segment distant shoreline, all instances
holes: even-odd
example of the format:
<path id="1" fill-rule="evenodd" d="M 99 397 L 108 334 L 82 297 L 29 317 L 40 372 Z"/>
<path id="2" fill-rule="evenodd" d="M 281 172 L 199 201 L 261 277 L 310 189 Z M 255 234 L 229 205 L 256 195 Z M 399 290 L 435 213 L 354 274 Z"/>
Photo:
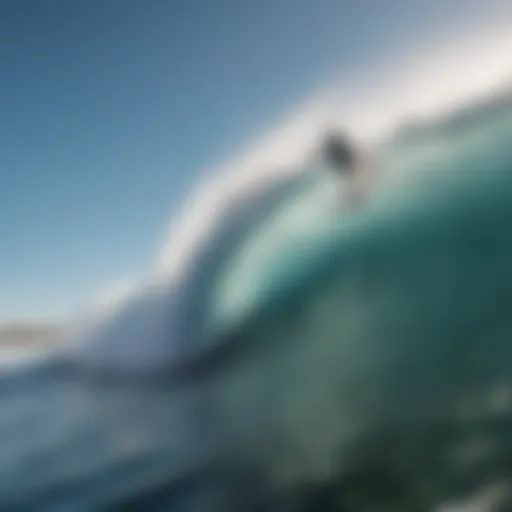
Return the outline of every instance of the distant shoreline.
<path id="1" fill-rule="evenodd" d="M 62 327 L 52 324 L 36 324 L 18 322 L 0 325 L 0 347 L 26 347 L 33 346 L 37 347 L 43 345 L 54 345 L 59 343 L 62 332 Z"/>

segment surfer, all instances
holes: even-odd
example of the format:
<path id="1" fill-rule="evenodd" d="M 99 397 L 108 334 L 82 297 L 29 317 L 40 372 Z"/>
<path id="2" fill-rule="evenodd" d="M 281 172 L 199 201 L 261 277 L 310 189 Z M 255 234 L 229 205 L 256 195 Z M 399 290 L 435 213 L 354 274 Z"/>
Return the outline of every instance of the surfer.
<path id="1" fill-rule="evenodd" d="M 321 158 L 324 164 L 341 178 L 345 182 L 347 192 L 346 199 L 346 203 L 349 208 L 357 207 L 365 197 L 372 182 L 368 166 L 365 163 L 362 155 L 352 142 L 344 135 L 337 132 L 329 132 L 323 142 L 321 149 Z"/>

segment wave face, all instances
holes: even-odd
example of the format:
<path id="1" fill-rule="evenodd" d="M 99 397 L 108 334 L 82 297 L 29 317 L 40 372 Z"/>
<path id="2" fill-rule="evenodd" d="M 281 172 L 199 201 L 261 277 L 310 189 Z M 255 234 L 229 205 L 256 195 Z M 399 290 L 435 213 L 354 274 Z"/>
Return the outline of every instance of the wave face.
<path id="1" fill-rule="evenodd" d="M 490 200 L 504 187 L 507 192 L 509 174 L 512 101 L 507 97 L 462 110 L 438 121 L 400 132 L 377 152 L 376 163 L 379 180 L 364 207 L 354 212 L 344 208 L 339 184 L 330 179 L 324 171 L 312 169 L 302 188 L 282 193 L 276 208 L 259 223 L 243 234 L 237 247 L 215 277 L 208 313 L 210 322 L 221 327 L 239 322 L 241 318 L 253 316 L 261 309 L 273 309 L 276 299 L 283 305 L 289 298 L 296 297 L 295 286 L 302 286 L 306 291 L 318 276 L 339 269 L 345 253 L 354 253 L 359 240 L 366 240 L 359 257 L 366 258 L 366 245 L 374 243 L 377 254 L 394 241 L 385 237 L 399 230 L 407 230 L 413 247 L 422 231 L 414 232 L 417 227 L 434 231 L 445 224 L 444 216 L 447 209 L 459 210 L 469 216 L 479 202 Z M 480 221 L 487 222 L 487 213 Z"/>
<path id="2" fill-rule="evenodd" d="M 231 427 L 231 441 L 238 442 L 237 453 L 247 453 L 275 486 L 338 485 L 337 499 L 348 490 L 343 482 L 358 482 L 358 499 L 378 494 L 379 481 L 400 486 L 389 509 L 398 510 L 398 499 L 411 500 L 404 510 L 423 510 L 428 501 L 434 506 L 447 490 L 465 492 L 487 482 L 510 477 L 512 362 L 512 264 L 512 104 L 504 101 L 499 110 L 483 104 L 469 115 L 465 112 L 404 138 L 402 134 L 382 149 L 380 164 L 386 178 L 366 207 L 350 214 L 331 216 L 329 203 L 321 194 L 286 198 L 277 217 L 252 232 L 216 282 L 211 319 L 214 325 L 241 323 L 246 352 L 233 363 L 221 365 L 212 394 Z M 292 233 L 295 219 L 301 234 L 280 245 L 275 243 Z"/>
<path id="3" fill-rule="evenodd" d="M 310 283 L 336 263 L 335 254 L 354 251 L 356 239 L 380 240 L 386 244 L 383 233 L 404 224 L 411 230 L 411 241 L 416 239 L 412 218 L 432 209 L 431 230 L 436 227 L 435 212 L 442 208 L 449 208 L 452 200 L 462 202 L 466 194 L 468 209 L 472 208 L 472 194 L 493 194 L 493 184 L 506 179 L 506 174 L 493 176 L 488 168 L 506 166 L 510 103 L 501 99 L 469 109 L 437 122 L 399 132 L 395 138 L 378 149 L 375 159 L 379 179 L 366 205 L 358 211 L 350 212 L 343 208 L 342 188 L 325 169 L 311 168 L 283 179 L 255 192 L 251 197 L 234 198 L 224 209 L 210 231 L 190 256 L 187 266 L 177 279 L 158 278 L 135 291 L 114 311 L 83 335 L 79 357 L 85 365 L 130 369 L 164 367 L 178 360 L 193 359 L 204 350 L 213 349 L 227 333 L 263 311 L 287 302 L 287 295 L 297 300 L 296 287 L 302 285 L 306 291 Z M 501 143 L 506 147 L 493 151 L 492 146 Z"/>
<path id="4" fill-rule="evenodd" d="M 285 181 L 282 188 L 273 188 L 218 227 L 204 243 L 181 283 L 158 283 L 160 295 L 150 303 L 140 292 L 115 314 L 96 334 L 97 343 L 83 360 L 94 367 L 108 359 L 107 368 L 136 367 L 141 353 L 149 376 L 144 393 L 152 397 L 151 370 L 185 360 L 192 369 L 205 349 L 219 350 L 225 342 L 238 348 L 208 361 L 194 377 L 178 386 L 167 383 L 158 388 L 157 418 L 151 420 L 151 401 L 126 397 L 132 417 L 149 418 L 140 430 L 161 447 L 176 421 L 181 425 L 191 447 L 204 438 L 208 449 L 260 478 L 254 486 L 280 496 L 308 496 L 308 489 L 321 489 L 311 510 L 337 510 L 333 503 L 342 503 L 345 510 L 429 510 L 455 492 L 463 494 L 484 484 L 512 477 L 510 422 L 512 418 L 512 344 L 512 103 L 504 100 L 498 110 L 493 102 L 396 136 L 378 150 L 376 160 L 382 178 L 365 207 L 349 213 L 340 207 L 338 191 L 321 170 Z M 124 423 L 106 412 L 112 409 L 110 402 L 98 417 L 123 430 Z M 153 457 L 143 478 L 152 483 Z M 144 311 L 160 311 L 155 323 Z M 173 476 L 181 473 L 181 462 L 172 465 Z M 171 470 L 165 465 L 158 477 L 163 479 Z M 177 400 L 185 405 L 186 413 L 172 404 Z M 330 508 L 318 505 L 318 499 L 328 500 Z M 63 411 L 66 396 L 54 407 Z M 201 468 L 203 452 L 193 462 Z M 6 427 L 5 437 L 14 433 Z"/>

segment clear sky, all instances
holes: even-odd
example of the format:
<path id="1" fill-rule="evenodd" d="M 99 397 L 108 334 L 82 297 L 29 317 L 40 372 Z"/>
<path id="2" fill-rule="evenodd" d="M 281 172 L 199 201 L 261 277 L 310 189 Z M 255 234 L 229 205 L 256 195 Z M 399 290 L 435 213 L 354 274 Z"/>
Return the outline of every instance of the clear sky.
<path id="1" fill-rule="evenodd" d="M 335 74 L 344 76 L 415 39 L 424 38 L 458 20 L 476 22 L 506 1 L 446 0 L 215 0 L 3 0 L 0 4 L 0 320 L 15 317 L 57 317 L 69 314 L 110 278 L 141 273 L 150 263 L 155 244 L 167 226 L 169 214 L 176 210 L 199 176 L 259 133 L 280 114 Z"/>

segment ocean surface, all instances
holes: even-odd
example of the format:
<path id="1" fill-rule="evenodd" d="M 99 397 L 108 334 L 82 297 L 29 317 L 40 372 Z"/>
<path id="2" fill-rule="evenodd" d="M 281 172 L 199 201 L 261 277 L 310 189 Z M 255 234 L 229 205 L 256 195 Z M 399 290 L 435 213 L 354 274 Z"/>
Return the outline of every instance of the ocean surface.
<path id="1" fill-rule="evenodd" d="M 80 340 L 82 350 L 55 354 L 2 372 L 0 422 L 0 510 L 171 510 L 180 512 L 257 510 L 434 511 L 442 502 L 462 500 L 490 484 L 506 486 L 512 476 L 512 188 L 512 101 L 505 96 L 392 135 L 374 155 L 382 178 L 362 209 L 346 211 L 327 172 L 300 173 L 259 200 L 200 252 L 188 278 L 178 288 L 162 282 L 139 291 Z"/>

